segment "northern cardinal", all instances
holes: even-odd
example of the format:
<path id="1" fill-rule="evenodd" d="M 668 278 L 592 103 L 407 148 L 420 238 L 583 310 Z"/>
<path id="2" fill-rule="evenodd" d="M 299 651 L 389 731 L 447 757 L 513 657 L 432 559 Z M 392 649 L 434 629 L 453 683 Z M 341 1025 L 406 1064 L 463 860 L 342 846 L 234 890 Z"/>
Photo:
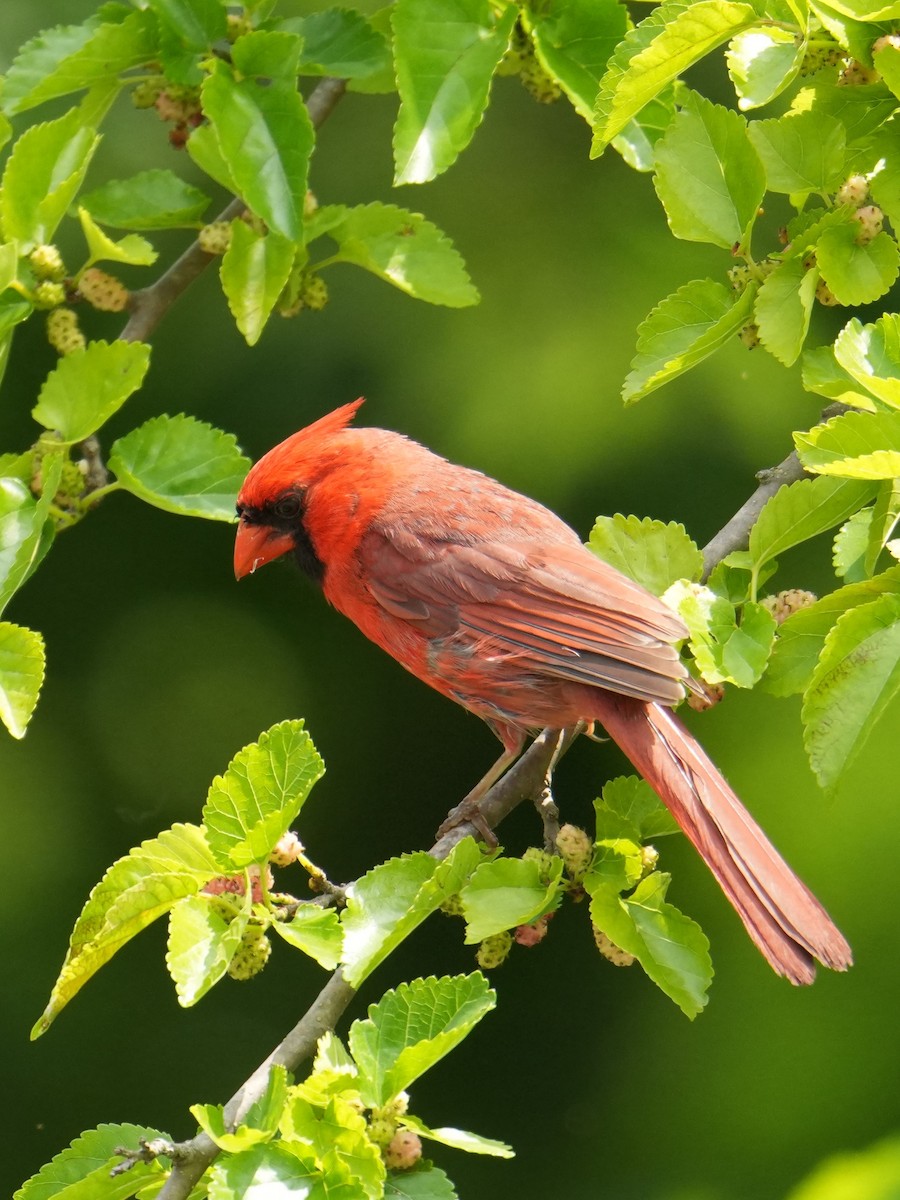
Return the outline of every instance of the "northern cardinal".
<path id="1" fill-rule="evenodd" d="M 326 599 L 414 675 L 484 719 L 503 744 L 504 753 L 484 781 L 496 779 L 522 751 L 529 732 L 599 722 L 649 782 L 708 865 L 772 969 L 798 985 L 813 982 L 816 961 L 842 971 L 852 963 L 850 947 L 819 902 L 784 862 L 692 735 L 671 712 L 691 682 L 674 645 L 687 635 L 680 618 L 654 596 L 591 553 L 571 528 L 546 508 L 474 470 L 454 465 L 399 433 L 349 426 L 362 400 L 341 407 L 280 443 L 252 467 L 240 491 L 234 562 L 237 579 L 288 553 L 323 589 Z"/>

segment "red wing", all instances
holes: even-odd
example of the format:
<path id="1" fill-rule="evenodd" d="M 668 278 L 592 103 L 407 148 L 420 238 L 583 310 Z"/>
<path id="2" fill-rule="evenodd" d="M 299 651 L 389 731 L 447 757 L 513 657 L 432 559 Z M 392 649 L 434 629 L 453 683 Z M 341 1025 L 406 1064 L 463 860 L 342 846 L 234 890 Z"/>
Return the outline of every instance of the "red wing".
<path id="1" fill-rule="evenodd" d="M 655 597 L 594 556 L 573 537 L 572 543 L 518 542 L 514 545 L 488 541 L 464 545 L 372 531 L 359 548 L 364 581 L 373 598 L 390 615 L 414 623 L 431 639 L 467 635 L 486 650 L 510 651 L 523 670 L 611 690 L 640 699 L 674 703 L 682 698 L 686 673 L 671 643 L 687 636 L 681 620 Z"/>

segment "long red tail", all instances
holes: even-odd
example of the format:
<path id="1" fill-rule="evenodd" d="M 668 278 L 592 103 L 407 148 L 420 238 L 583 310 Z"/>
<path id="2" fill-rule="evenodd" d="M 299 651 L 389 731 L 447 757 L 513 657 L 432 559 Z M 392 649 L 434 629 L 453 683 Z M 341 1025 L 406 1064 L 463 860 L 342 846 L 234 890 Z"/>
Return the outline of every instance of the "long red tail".
<path id="1" fill-rule="evenodd" d="M 709 867 L 752 938 L 774 970 L 796 984 L 810 984 L 815 976 L 814 959 L 833 969 L 844 970 L 852 964 L 851 948 L 816 898 L 785 863 L 692 735 L 666 707 L 597 691 L 598 710 L 593 714 L 658 794 Z"/>

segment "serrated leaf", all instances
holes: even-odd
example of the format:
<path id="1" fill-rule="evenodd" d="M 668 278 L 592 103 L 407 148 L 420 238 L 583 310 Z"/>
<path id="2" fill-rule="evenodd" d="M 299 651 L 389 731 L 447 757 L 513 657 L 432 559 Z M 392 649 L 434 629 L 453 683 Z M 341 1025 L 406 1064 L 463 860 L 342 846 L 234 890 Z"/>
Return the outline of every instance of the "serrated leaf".
<path id="1" fill-rule="evenodd" d="M 802 380 L 804 388 L 809 391 L 857 408 L 869 411 L 875 411 L 875 403 L 871 395 L 861 387 L 849 372 L 837 362 L 833 346 L 829 345 L 803 351 L 802 359 Z"/>
<path id="2" fill-rule="evenodd" d="M 155 169 L 143 171 L 125 180 L 112 180 L 79 198 L 79 203 L 97 222 L 126 230 L 148 230 L 195 226 L 210 203 L 210 199 L 200 190 L 188 184 L 170 170 Z"/>
<path id="3" fill-rule="evenodd" d="M 235 44 L 234 71 L 219 60 L 202 87 L 202 107 L 214 130 L 219 151 L 243 201 L 273 230 L 292 241 L 300 241 L 309 162 L 315 136 L 306 106 L 294 85 L 284 81 L 296 75 L 300 51 L 300 39 L 294 34 L 258 31 L 244 36 Z M 261 81 L 245 70 L 264 57 L 269 63 L 278 58 L 279 76 Z"/>
<path id="4" fill-rule="evenodd" d="M 186 145 L 189 156 L 202 171 L 227 191 L 238 194 L 240 190 L 223 155 L 216 133 L 212 125 L 207 123 L 201 125 L 192 131 Z"/>
<path id="5" fill-rule="evenodd" d="M 617 819 L 626 821 L 634 831 L 635 840 L 646 841 L 680 832 L 680 827 L 648 783 L 637 776 L 620 776 L 608 781 L 604 786 L 600 797 L 594 804 L 597 823 L 597 837 L 607 837 L 612 831 L 605 821 L 609 814 L 613 814 Z"/>
<path id="6" fill-rule="evenodd" d="M 517 15 L 517 6 L 505 3 L 497 14 L 488 0 L 397 0 L 392 11 L 396 76 L 401 103 L 394 130 L 395 186 L 429 181 L 447 169 L 468 144 L 483 116 L 494 71 L 506 50 Z"/>
<path id="7" fill-rule="evenodd" d="M 834 479 L 824 477 L 804 479 L 782 487 L 765 505 L 750 533 L 749 546 L 754 572 L 792 547 L 838 525 L 871 500 L 875 486 L 867 481 Z"/>
<path id="8" fill-rule="evenodd" d="M 654 170 L 656 145 L 668 128 L 675 114 L 674 87 L 669 87 L 651 101 L 633 118 L 629 121 L 611 143 L 614 148 L 631 168 L 643 172 Z"/>
<path id="9" fill-rule="evenodd" d="M 768 189 L 777 192 L 795 194 L 832 191 L 842 180 L 844 170 L 845 136 L 844 126 L 836 119 L 820 112 L 809 111 L 789 114 L 783 117 L 751 122 L 748 130 L 750 139 L 763 162 Z"/>
<path id="10" fill-rule="evenodd" d="M 429 1163 L 425 1167 L 419 1166 L 411 1170 L 393 1174 L 387 1179 L 385 1186 L 385 1200 L 458 1200 L 457 1192 L 444 1172 Z"/>
<path id="11" fill-rule="evenodd" d="M 33 630 L 6 622 L 0 622 L 0 719 L 13 737 L 20 739 L 24 736 L 38 699 L 45 673 L 45 651 L 42 636 Z"/>
<path id="12" fill-rule="evenodd" d="M 339 1095 L 330 1097 L 324 1107 L 311 1104 L 297 1088 L 282 1120 L 282 1131 L 286 1138 L 311 1147 L 317 1164 L 336 1178 L 343 1177 L 352 1189 L 350 1195 L 361 1200 L 382 1200 L 386 1172 L 380 1149 L 371 1139 L 365 1117 L 345 1098 Z M 334 1193 L 328 1187 L 327 1193 L 330 1197 Z"/>
<path id="13" fill-rule="evenodd" d="M 599 83 L 611 54 L 626 32 L 627 14 L 625 7 L 616 0 L 551 0 L 527 12 L 526 16 L 538 59 L 551 76 L 560 84 L 578 113 L 591 125 Z"/>
<path id="14" fill-rule="evenodd" d="M 271 1140 L 276 1133 L 288 1099 L 288 1079 L 286 1069 L 278 1063 L 269 1067 L 267 1084 L 263 1093 L 246 1112 L 240 1124 L 232 1131 L 226 1122 L 223 1105 L 195 1104 L 190 1107 L 191 1112 L 204 1132 L 211 1138 L 220 1149 L 228 1153 L 239 1153 L 254 1146 Z"/>
<path id="15" fill-rule="evenodd" d="M 223 775 L 215 778 L 210 787 L 202 815 L 210 848 L 221 868 L 226 872 L 240 870 L 253 863 L 263 863 L 300 811 L 313 785 L 324 774 L 324 764 L 301 720 L 288 720 L 273 726 L 234 757 Z"/>
<path id="16" fill-rule="evenodd" d="M 849 412 L 830 419 L 806 432 L 795 432 L 794 439 L 798 454 L 805 468 L 820 474 L 860 480 L 892 479 L 900 475 L 900 412 Z"/>
<path id="17" fill-rule="evenodd" d="M 729 73 L 738 95 L 738 107 L 743 111 L 763 106 L 780 94 L 798 75 L 804 56 L 806 47 L 804 42 L 798 42 L 791 30 L 773 25 L 769 27 L 747 29 L 739 33 L 731 42 L 726 57 Z"/>
<path id="18" fill-rule="evenodd" d="M 90 342 L 84 351 L 64 356 L 45 380 L 32 416 L 39 424 L 58 433 L 65 445 L 81 441 L 101 427 L 141 385 L 149 365 L 150 347 L 144 343 L 116 341 L 110 344 L 102 341 Z"/>
<path id="19" fill-rule="evenodd" d="M 226 14 L 220 0 L 148 0 L 148 5 L 184 45 L 195 50 L 204 50 L 226 34 Z"/>
<path id="20" fill-rule="evenodd" d="M 598 517 L 591 531 L 588 546 L 599 557 L 656 595 L 660 595 L 679 578 L 699 579 L 703 570 L 703 554 L 680 523 L 666 523 L 648 518 L 616 514 L 611 517 Z"/>
<path id="21" fill-rule="evenodd" d="M 198 1002 L 225 973 L 246 928 L 249 916 L 249 907 L 228 923 L 211 905 L 209 899 L 199 895 L 190 895 L 179 901 L 170 911 L 166 962 L 169 973 L 175 983 L 178 1000 L 182 1007 L 188 1007 Z"/>
<path id="22" fill-rule="evenodd" d="M 100 261 L 117 262 L 133 265 L 151 266 L 159 256 L 149 241 L 137 234 L 131 233 L 117 241 L 109 237 L 96 223 L 88 211 L 79 205 L 77 212 L 89 251 L 88 266 Z"/>
<path id="23" fill-rule="evenodd" d="M 791 366 L 799 356 L 808 332 L 815 296 L 818 272 L 807 269 L 802 259 L 796 257 L 782 263 L 764 279 L 756 295 L 754 312 L 761 342 L 767 350 L 785 366 Z"/>
<path id="24" fill-rule="evenodd" d="M 826 637 L 823 650 L 804 698 L 802 713 L 805 744 L 812 768 L 821 786 L 831 789 L 859 752 L 873 726 L 900 690 L 900 596 L 886 593 L 872 602 L 855 607 L 840 616 Z"/>
<path id="25" fill-rule="evenodd" d="M 154 506 L 173 513 L 232 522 L 237 492 L 251 465 L 240 452 L 234 437 L 193 418 L 180 415 L 175 417 L 163 416 L 152 419 L 113 443 L 108 462 L 109 467 L 122 487 Z"/>
<path id="26" fill-rule="evenodd" d="M 418 979 L 387 992 L 378 1003 L 369 1007 L 367 1019 L 354 1021 L 349 1031 L 348 1040 L 351 1053 L 360 1070 L 360 1091 L 367 1106 L 383 1105 L 396 1096 L 453 1049 L 495 1005 L 497 997 L 482 974 L 477 972 L 464 976 Z"/>
<path id="27" fill-rule="evenodd" d="M 654 871 L 639 883 L 631 896 L 621 896 L 613 889 L 602 886 L 588 889 L 591 899 L 591 920 L 616 946 L 638 959 L 648 976 L 692 1019 L 704 1008 L 713 973 L 708 940 L 698 925 L 664 900 L 671 876 Z"/>
<path id="28" fill-rule="evenodd" d="M 6 240 L 19 239 L 21 252 L 25 252 L 36 243 L 51 242 L 55 231 L 79 188 L 99 139 L 93 130 L 84 126 L 77 110 L 72 110 L 53 122 L 31 126 L 17 140 L 6 163 L 0 187 L 0 215 Z"/>
<path id="29" fill-rule="evenodd" d="M 358 1192 L 349 1191 L 343 1194 L 330 1187 L 317 1167 L 312 1152 L 295 1142 L 288 1145 L 280 1141 L 262 1143 L 236 1154 L 220 1156 L 208 1172 L 208 1200 L 270 1200 L 337 1200 L 360 1200 Z"/>
<path id="30" fill-rule="evenodd" d="M 298 73 L 304 75 L 328 76 L 351 80 L 364 80 L 390 69 L 392 62 L 386 38 L 360 13 L 350 9 L 333 8 L 324 11 L 311 13 L 304 17 L 289 19 L 281 24 L 280 28 L 299 34 L 304 39 Z"/>
<path id="31" fill-rule="evenodd" d="M 514 1158 L 514 1151 L 505 1143 L 466 1131 L 448 1127 L 431 1129 L 417 1118 L 405 1113 L 401 1119 L 403 1127 L 411 1130 L 421 1137 L 466 1152 L 501 1158 Z"/>
<path id="32" fill-rule="evenodd" d="M 870 573 L 865 568 L 866 553 L 869 546 L 872 522 L 873 508 L 862 509 L 849 518 L 840 528 L 834 539 L 832 551 L 832 561 L 836 575 L 848 583 L 858 582 L 866 578 Z"/>
<path id="33" fill-rule="evenodd" d="M 873 302 L 889 290 L 900 274 L 900 251 L 894 238 L 883 230 L 870 241 L 864 244 L 857 243 L 858 228 L 847 225 L 825 231 L 817 243 L 817 263 L 820 273 L 839 303 L 849 306 L 856 306 Z"/>
<path id="34" fill-rule="evenodd" d="M 659 303 L 639 326 L 637 351 L 622 390 L 625 403 L 633 403 L 700 363 L 737 334 L 750 319 L 757 286 L 752 284 L 737 296 L 722 284 L 711 280 L 695 280 L 683 286 Z"/>
<path id="35" fill-rule="evenodd" d="M 809 686 L 827 634 L 841 615 L 852 608 L 869 603 L 886 593 L 900 595 L 900 567 L 894 567 L 873 578 L 843 587 L 822 598 L 815 603 L 792 614 L 779 628 L 779 634 L 764 682 L 767 690 L 778 697 L 802 693 Z"/>
<path id="36" fill-rule="evenodd" d="M 154 839 L 146 841 L 112 866 L 91 893 L 75 925 L 67 954 L 47 1007 L 32 1031 L 33 1038 L 43 1033 L 63 1008 L 95 973 L 128 941 L 158 917 L 170 910 L 176 902 L 199 891 L 209 880 L 219 874 L 219 868 L 206 842 L 203 830 L 193 825 L 177 824 Z"/>
<path id="37" fill-rule="evenodd" d="M 873 509 L 869 530 L 869 542 L 865 552 L 864 571 L 866 575 L 871 575 L 874 571 L 879 557 L 883 549 L 887 548 L 892 534 L 900 522 L 900 479 L 895 478 L 880 484 Z"/>
<path id="38" fill-rule="evenodd" d="M 256 344 L 290 276 L 295 256 L 296 244 L 275 233 L 261 234 L 240 220 L 233 220 L 231 227 L 231 238 L 220 268 L 221 281 L 230 309 L 238 327 L 249 345 Z"/>
<path id="39" fill-rule="evenodd" d="M 749 601 L 742 608 L 739 622 L 734 606 L 707 587 L 682 581 L 671 586 L 664 599 L 683 619 L 689 630 L 689 644 L 697 666 L 704 680 L 712 684 L 728 682 L 740 687 L 752 688 L 764 672 L 773 644 L 776 626 L 772 615 L 759 604 Z"/>
<path id="40" fill-rule="evenodd" d="M 444 863 L 439 863 L 424 851 L 389 860 L 365 874 L 347 889 L 347 906 L 342 915 L 344 938 L 344 976 L 356 988 L 386 956 L 448 897 L 456 894 L 483 858 L 473 838 L 464 838 L 453 850 Z"/>
<path id="41" fill-rule="evenodd" d="M 900 409 L 900 315 L 886 314 L 873 324 L 863 324 L 856 318 L 851 319 L 838 336 L 833 346 L 836 362 L 868 393 L 890 406 Z"/>
<path id="42" fill-rule="evenodd" d="M 337 243 L 338 252 L 328 260 L 353 263 L 375 274 L 416 299 L 452 307 L 462 307 L 478 303 L 479 297 L 467 274 L 461 257 L 440 229 L 420 215 L 398 207 L 376 202 L 359 207 L 325 206 L 317 211 L 307 230 L 307 241 L 326 233 Z"/>
<path id="43" fill-rule="evenodd" d="M 43 455 L 39 469 L 41 496 L 36 500 L 31 490 L 21 480 L 14 478 L 0 479 L 0 613 L 6 607 L 10 599 L 31 575 L 49 549 L 54 536 L 54 526 L 49 517 L 51 507 L 60 483 L 64 456 L 61 450 Z"/>
<path id="44" fill-rule="evenodd" d="M 118 1149 L 123 1146 L 137 1149 L 142 1141 L 170 1140 L 169 1135 L 153 1128 L 126 1123 L 116 1124 L 103 1124 L 80 1135 L 28 1180 L 15 1192 L 13 1200 L 50 1200 L 54 1197 L 66 1200 L 128 1200 L 142 1185 L 162 1180 L 166 1173 L 165 1160 L 156 1159 L 151 1162 L 135 1161 L 124 1174 L 112 1176 L 111 1171 L 123 1161 Z"/>
<path id="45" fill-rule="evenodd" d="M 147 12 L 132 12 L 118 22 L 98 23 L 94 17 L 80 25 L 60 26 L 44 31 L 24 44 L 9 68 L 2 97 L 2 110 L 9 114 L 22 112 L 48 100 L 101 84 L 115 84 L 122 71 L 152 59 L 156 48 L 156 23 Z"/>
<path id="46" fill-rule="evenodd" d="M 272 928 L 288 943 L 311 957 L 326 970 L 333 970 L 341 960 L 343 945 L 343 932 L 337 913 L 331 909 L 325 910 L 309 905 L 300 905 L 290 922 L 277 920 L 272 921 Z"/>
<path id="47" fill-rule="evenodd" d="M 759 20 L 752 6 L 723 0 L 700 0 L 688 4 L 670 1 L 660 6 L 625 37 L 614 55 L 602 80 L 595 109 L 594 138 L 591 155 L 596 157 L 605 147 L 646 104 L 657 96 L 665 86 L 714 49 Z"/>
<path id="48" fill-rule="evenodd" d="M 476 944 L 497 933 L 524 924 L 529 924 L 558 907 L 562 898 L 560 883 L 564 867 L 562 859 L 554 856 L 546 878 L 538 863 L 528 860 L 504 858 L 479 865 L 460 894 L 464 914 L 467 924 L 465 940 L 467 944 Z"/>
<path id="49" fill-rule="evenodd" d="M 654 183 L 673 235 L 686 240 L 708 242 L 729 249 L 736 244 L 746 245 L 765 191 L 766 177 L 759 156 L 747 136 L 747 124 L 738 113 L 712 103 L 694 92 L 656 145 L 656 171 Z"/>

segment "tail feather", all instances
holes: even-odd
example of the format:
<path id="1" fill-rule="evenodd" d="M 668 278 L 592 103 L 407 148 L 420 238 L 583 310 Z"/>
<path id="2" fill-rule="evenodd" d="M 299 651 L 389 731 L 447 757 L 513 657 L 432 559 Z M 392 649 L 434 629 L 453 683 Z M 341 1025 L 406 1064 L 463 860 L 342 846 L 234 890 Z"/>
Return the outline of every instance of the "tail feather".
<path id="1" fill-rule="evenodd" d="M 598 711 L 592 713 L 653 787 L 709 867 L 752 938 L 774 970 L 796 984 L 810 984 L 815 976 L 815 960 L 835 970 L 844 970 L 852 964 L 851 948 L 817 899 L 786 864 L 691 734 L 667 708 L 597 691 Z"/>

